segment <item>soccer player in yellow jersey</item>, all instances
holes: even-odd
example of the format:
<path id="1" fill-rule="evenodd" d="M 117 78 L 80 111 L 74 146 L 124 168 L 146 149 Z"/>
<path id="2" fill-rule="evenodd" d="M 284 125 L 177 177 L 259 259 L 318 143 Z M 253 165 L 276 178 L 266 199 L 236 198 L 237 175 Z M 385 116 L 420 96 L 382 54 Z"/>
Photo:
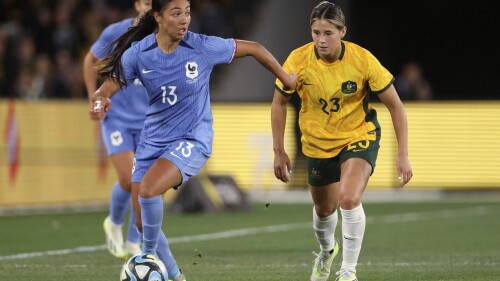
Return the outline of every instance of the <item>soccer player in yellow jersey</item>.
<path id="1" fill-rule="evenodd" d="M 283 66 L 288 73 L 297 73 L 299 82 L 294 90 L 285 91 L 281 82 L 277 79 L 272 108 L 273 149 L 275 154 L 274 167 L 275 177 L 284 182 L 289 182 L 288 174 L 291 170 L 291 164 L 288 156 L 284 149 L 284 133 L 287 105 L 292 94 L 298 94 L 302 102 L 299 118 L 303 151 L 307 158 L 308 181 L 314 205 L 313 212 L 313 228 L 321 249 L 315 260 L 311 277 L 311 281 L 321 281 L 329 279 L 331 263 L 339 251 L 339 243 L 334 237 L 338 219 L 338 207 L 342 215 L 343 259 L 341 267 L 337 274 L 340 281 L 356 281 L 356 267 L 364 234 L 366 221 L 361 199 L 369 178 L 374 169 L 378 151 L 381 130 L 376 117 L 376 111 L 369 103 L 369 93 L 375 93 L 390 112 L 398 144 L 397 172 L 403 186 L 412 178 L 412 171 L 408 157 L 408 145 L 407 120 L 405 110 L 393 85 L 394 78 L 369 51 L 353 43 L 342 40 L 346 33 L 345 17 L 340 7 L 327 1 L 323 1 L 313 8 L 310 19 L 312 42 L 296 49 L 290 54 Z"/>

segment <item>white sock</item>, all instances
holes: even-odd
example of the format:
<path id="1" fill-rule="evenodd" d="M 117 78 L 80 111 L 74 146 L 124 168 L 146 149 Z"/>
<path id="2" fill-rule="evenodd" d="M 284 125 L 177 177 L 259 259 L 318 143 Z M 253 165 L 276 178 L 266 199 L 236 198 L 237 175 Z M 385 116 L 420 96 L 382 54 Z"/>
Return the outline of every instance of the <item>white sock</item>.
<path id="1" fill-rule="evenodd" d="M 334 233 L 338 222 L 338 212 L 336 211 L 328 217 L 319 217 L 316 212 L 313 206 L 313 228 L 317 239 L 320 245 L 321 250 L 327 252 L 331 251 L 335 245 Z"/>
<path id="2" fill-rule="evenodd" d="M 361 249 L 363 237 L 365 232 L 366 220 L 365 213 L 361 203 L 360 205 L 351 210 L 343 210 L 341 207 L 342 221 L 343 243 L 343 259 L 341 269 L 345 269 L 356 272 L 355 270 Z"/>

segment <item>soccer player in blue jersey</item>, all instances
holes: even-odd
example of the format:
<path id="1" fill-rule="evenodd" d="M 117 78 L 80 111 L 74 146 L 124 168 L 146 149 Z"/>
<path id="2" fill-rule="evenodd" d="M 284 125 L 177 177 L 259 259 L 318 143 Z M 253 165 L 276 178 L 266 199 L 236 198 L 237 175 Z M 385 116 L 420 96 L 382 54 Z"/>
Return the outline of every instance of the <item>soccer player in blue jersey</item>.
<path id="1" fill-rule="evenodd" d="M 186 0 L 152 0 L 152 9 L 143 16 L 135 27 L 131 28 L 115 42 L 116 46 L 111 54 L 101 62 L 100 75 L 109 76 L 92 97 L 96 110 L 102 115 L 111 108 L 110 97 L 124 85 L 128 85 L 138 78 L 146 88 L 150 102 L 136 155 L 132 178 L 132 195 L 138 227 L 143 234 L 143 253 L 158 254 L 160 259 L 164 261 L 160 242 L 165 238 L 161 228 L 164 209 L 162 195 L 171 188 L 176 188 L 198 173 L 211 155 L 212 151 L 213 130 L 212 126 L 213 120 L 210 103 L 209 88 L 210 73 L 216 64 L 229 64 L 234 58 L 252 56 L 279 79 L 288 90 L 296 86 L 296 75 L 286 73 L 271 53 L 259 43 L 233 39 L 227 39 L 188 32 L 190 21 L 190 2 Z"/>

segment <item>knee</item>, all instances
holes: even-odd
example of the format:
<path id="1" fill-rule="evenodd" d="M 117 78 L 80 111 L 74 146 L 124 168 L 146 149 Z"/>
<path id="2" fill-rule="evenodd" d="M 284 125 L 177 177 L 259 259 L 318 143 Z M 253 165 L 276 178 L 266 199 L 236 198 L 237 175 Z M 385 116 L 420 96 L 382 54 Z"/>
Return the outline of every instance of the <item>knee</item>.
<path id="1" fill-rule="evenodd" d="M 325 206 L 315 205 L 315 209 L 316 213 L 319 217 L 327 217 L 333 214 L 335 211 L 337 207 L 336 205 L 331 205 Z"/>
<path id="2" fill-rule="evenodd" d="M 143 198 L 150 198 L 156 196 L 156 194 L 154 194 L 153 189 L 151 185 L 145 184 L 142 181 L 139 186 L 139 196 Z"/>
<path id="3" fill-rule="evenodd" d="M 359 194 L 352 195 L 354 194 L 346 194 L 340 197 L 340 207 L 345 210 L 350 210 L 358 206 L 361 202 L 361 194 L 357 195 Z"/>
<path id="4" fill-rule="evenodd" d="M 131 179 L 129 178 L 127 179 L 119 178 L 119 183 L 123 190 L 128 191 L 126 192 L 131 192 Z"/>

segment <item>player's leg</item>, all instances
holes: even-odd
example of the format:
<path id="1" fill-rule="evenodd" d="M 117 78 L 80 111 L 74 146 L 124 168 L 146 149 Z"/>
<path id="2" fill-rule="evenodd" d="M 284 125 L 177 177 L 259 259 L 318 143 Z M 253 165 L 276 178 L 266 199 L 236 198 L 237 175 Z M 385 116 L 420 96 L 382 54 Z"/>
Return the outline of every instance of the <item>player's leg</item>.
<path id="1" fill-rule="evenodd" d="M 168 241 L 163 231 L 160 231 L 158 241 L 156 254 L 158 255 L 159 259 L 163 262 L 167 269 L 169 275 L 169 279 L 175 280 L 174 278 L 182 274 L 179 269 L 169 247 Z M 137 219 L 136 220 L 137 227 L 141 236 L 143 232 L 141 214 L 141 209 L 139 201 L 139 183 L 135 182 L 132 185 L 132 200 L 134 208 L 135 215 Z M 183 278 L 179 280 L 184 280 Z"/>
<path id="2" fill-rule="evenodd" d="M 130 150 L 111 155 L 111 158 L 118 176 L 119 182 L 121 189 L 113 191 L 111 198 L 110 209 L 110 216 L 113 222 L 118 219 L 122 225 L 130 206 L 129 221 L 125 246 L 126 253 L 132 256 L 141 253 L 140 246 L 140 238 L 135 221 L 135 216 L 132 205 L 130 204 L 131 200 L 131 173 L 133 165 L 134 153 Z"/>
<path id="3" fill-rule="evenodd" d="M 308 180 L 314 205 L 313 212 L 313 229 L 321 250 L 315 259 L 311 276 L 311 281 L 323 281 L 328 279 L 333 260 L 339 251 L 339 245 L 335 237 L 335 231 L 338 221 L 337 202 L 338 204 L 340 171 L 337 158 L 325 159 L 319 159 L 307 158 L 308 176 Z"/>
<path id="4" fill-rule="evenodd" d="M 180 185 L 182 181 L 181 173 L 175 164 L 168 160 L 160 157 L 148 170 L 142 179 L 140 184 L 138 200 L 140 205 L 143 235 L 143 253 L 150 254 L 156 254 L 158 239 L 162 224 L 164 208 L 162 195 L 169 189 Z"/>
<path id="5" fill-rule="evenodd" d="M 338 273 L 340 281 L 352 281 L 357 280 L 356 275 L 356 268 L 362 245 L 366 224 L 366 218 L 362 203 L 362 196 L 368 182 L 370 176 L 373 172 L 379 148 L 378 140 L 372 141 L 362 141 L 352 144 L 340 153 L 341 170 L 340 191 L 340 207 L 342 218 L 343 246 L 343 259 L 341 269 Z"/>
<path id="6" fill-rule="evenodd" d="M 366 223 L 365 214 L 361 202 L 362 195 L 368 181 L 372 168 L 369 163 L 362 159 L 358 158 L 351 158 L 344 162 L 341 167 L 342 172 L 340 187 L 340 207 L 342 218 L 343 250 L 343 259 L 341 269 L 339 273 L 341 275 L 339 280 L 355 280 L 356 267 L 364 235 Z"/>
<path id="7" fill-rule="evenodd" d="M 118 178 L 118 182 L 114 184 L 111 194 L 110 199 L 109 215 L 104 222 L 104 227 L 108 248 L 111 254 L 121 258 L 126 256 L 125 245 L 123 239 L 123 232 L 122 227 L 130 204 L 131 192 L 131 172 L 135 145 L 133 136 L 123 129 L 123 124 L 116 121 L 109 120 L 101 122 L 101 132 L 108 154 L 111 159 Z M 138 242 L 139 238 L 136 230 L 135 242 Z M 135 224 L 132 226 L 135 228 Z"/>

